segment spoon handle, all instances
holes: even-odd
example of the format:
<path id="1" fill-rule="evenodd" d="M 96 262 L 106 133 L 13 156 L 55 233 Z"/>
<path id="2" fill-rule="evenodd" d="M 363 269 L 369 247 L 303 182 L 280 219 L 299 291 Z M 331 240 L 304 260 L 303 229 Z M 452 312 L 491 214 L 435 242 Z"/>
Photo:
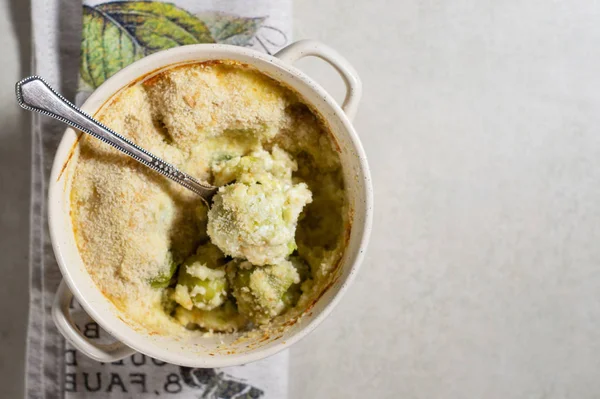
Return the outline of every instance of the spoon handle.
<path id="1" fill-rule="evenodd" d="M 102 124 L 72 104 L 47 84 L 45 80 L 37 76 L 32 76 L 19 81 L 16 85 L 16 93 L 19 104 L 24 109 L 37 112 L 54 118 L 76 129 L 89 134 L 112 146 L 143 164 L 167 177 L 201 196 L 208 201 L 212 195 L 216 192 L 217 188 L 201 183 L 194 178 L 179 170 L 175 167 L 150 153 Z"/>

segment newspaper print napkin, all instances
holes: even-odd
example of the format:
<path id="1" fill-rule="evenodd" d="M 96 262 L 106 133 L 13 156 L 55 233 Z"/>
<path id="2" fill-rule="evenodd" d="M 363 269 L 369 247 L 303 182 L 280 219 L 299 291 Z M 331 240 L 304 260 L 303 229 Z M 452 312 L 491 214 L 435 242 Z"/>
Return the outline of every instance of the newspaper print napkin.
<path id="1" fill-rule="evenodd" d="M 111 2 L 91 0 L 32 0 L 32 18 L 34 46 L 33 71 L 44 77 L 68 98 L 80 104 L 94 88 L 126 65 L 153 52 L 183 44 L 214 42 L 244 46 L 272 53 L 289 43 L 291 28 L 291 0 L 224 0 L 127 1 Z M 288 352 L 244 366 L 220 369 L 193 369 L 171 365 L 138 353 L 117 363 L 105 364 L 91 360 L 67 343 L 56 329 L 50 315 L 53 298 L 61 278 L 49 239 L 46 214 L 47 183 L 54 154 L 65 128 L 60 123 L 34 114 L 32 128 L 32 180 L 30 270 L 30 301 L 27 356 L 26 393 L 28 398 L 134 398 L 157 397 L 188 398 L 283 398 L 287 396 Z M 71 310 L 77 325 L 88 338 L 101 342 L 113 339 L 84 313 L 75 301 Z"/>

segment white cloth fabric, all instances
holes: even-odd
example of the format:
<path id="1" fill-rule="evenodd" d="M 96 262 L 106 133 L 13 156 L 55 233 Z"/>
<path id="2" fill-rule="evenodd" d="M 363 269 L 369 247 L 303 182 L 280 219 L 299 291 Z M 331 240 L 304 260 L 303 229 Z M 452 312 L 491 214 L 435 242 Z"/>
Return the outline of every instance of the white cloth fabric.
<path id="1" fill-rule="evenodd" d="M 102 364 L 87 358 L 67 344 L 55 327 L 50 315 L 53 298 L 62 277 L 55 260 L 48 233 L 46 211 L 47 183 L 54 154 L 65 127 L 56 121 L 36 114 L 33 118 L 30 272 L 30 301 L 27 349 L 26 393 L 28 398 L 134 398 L 151 396 L 156 397 L 197 398 L 285 398 L 287 394 L 288 353 L 284 352 L 268 359 L 243 366 L 223 369 L 189 369 L 163 363 L 139 354 L 114 364 Z M 31 0 L 34 49 L 33 70 L 72 101 L 77 95 L 81 35 L 82 3 L 74 0 Z M 192 0 L 172 0 L 171 2 L 195 15 L 218 12 L 246 18 L 261 18 L 260 27 L 248 38 L 222 38 L 232 44 L 243 44 L 261 51 L 274 52 L 289 42 L 291 29 L 291 0 L 259 0 L 250 2 L 239 0 L 216 0 L 199 2 Z M 81 329 L 93 337 L 104 339 L 110 338 L 74 304 L 73 316 Z M 85 5 L 95 6 L 103 1 L 84 1 Z"/>

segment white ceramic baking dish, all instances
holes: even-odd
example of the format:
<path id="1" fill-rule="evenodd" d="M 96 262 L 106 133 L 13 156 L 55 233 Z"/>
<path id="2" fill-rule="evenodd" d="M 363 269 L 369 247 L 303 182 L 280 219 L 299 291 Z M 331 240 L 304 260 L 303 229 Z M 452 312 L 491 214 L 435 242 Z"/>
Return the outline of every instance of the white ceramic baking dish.
<path id="1" fill-rule="evenodd" d="M 78 157 L 77 132 L 70 128 L 66 130 L 55 157 L 49 184 L 49 228 L 54 251 L 64 279 L 57 293 L 53 309 L 53 318 L 61 333 L 79 350 L 90 357 L 103 362 L 116 361 L 137 351 L 166 362 L 191 367 L 221 367 L 248 363 L 274 354 L 292 345 L 310 332 L 329 314 L 355 276 L 367 245 L 371 227 L 372 211 L 372 189 L 368 165 L 361 143 L 351 123 L 361 97 L 361 83 L 356 72 L 345 59 L 329 47 L 314 41 L 299 41 L 285 48 L 274 56 L 235 46 L 204 44 L 179 47 L 155 53 L 128 66 L 102 84 L 80 108 L 93 115 L 119 91 L 133 82 L 171 66 L 185 63 L 225 59 L 234 60 L 250 65 L 298 92 L 322 117 L 329 126 L 340 147 L 345 179 L 352 215 L 352 224 L 347 247 L 335 281 L 308 312 L 281 335 L 255 342 L 234 343 L 235 337 L 198 337 L 186 339 L 152 335 L 128 324 L 115 307 L 98 289 L 88 273 L 76 246 L 70 214 L 70 192 L 73 167 Z M 326 91 L 302 72 L 291 65 L 296 61 L 307 56 L 319 57 L 333 66 L 342 77 L 348 90 L 341 108 Z M 113 344 L 101 344 L 84 336 L 75 326 L 69 315 L 69 304 L 73 294 L 87 313 L 116 339 Z"/>

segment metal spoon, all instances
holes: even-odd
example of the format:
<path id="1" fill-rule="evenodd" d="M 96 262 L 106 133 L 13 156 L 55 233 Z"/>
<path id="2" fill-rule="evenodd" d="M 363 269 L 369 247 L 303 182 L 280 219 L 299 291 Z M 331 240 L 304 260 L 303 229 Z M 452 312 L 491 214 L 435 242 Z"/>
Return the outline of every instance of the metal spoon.
<path id="1" fill-rule="evenodd" d="M 89 134 L 116 148 L 139 162 L 174 181 L 199 195 L 208 203 L 219 188 L 204 184 L 135 144 L 102 124 L 71 103 L 53 89 L 43 78 L 36 76 L 31 76 L 16 83 L 16 93 L 19 104 L 24 109 L 37 112 L 54 118 L 76 129 Z"/>

